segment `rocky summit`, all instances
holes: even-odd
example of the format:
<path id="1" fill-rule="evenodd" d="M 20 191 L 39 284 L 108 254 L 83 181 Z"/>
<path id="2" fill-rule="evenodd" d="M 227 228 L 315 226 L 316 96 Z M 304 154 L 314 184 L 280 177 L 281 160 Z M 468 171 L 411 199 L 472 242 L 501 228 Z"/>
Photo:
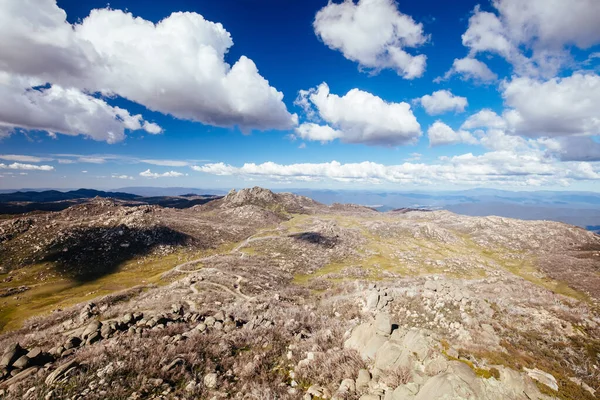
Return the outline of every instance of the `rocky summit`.
<path id="1" fill-rule="evenodd" d="M 379 212 L 363 206 L 336 204 L 329 207 L 302 196 L 256 188 L 232 191 L 224 197 L 185 209 L 123 203 L 119 200 L 94 198 L 60 211 L 8 216 L 0 221 L 0 397 L 12 399 L 316 399 L 407 400 L 593 399 L 600 398 L 600 236 L 577 227 L 548 221 L 525 221 L 496 217 L 468 217 L 444 211 L 406 210 Z"/>

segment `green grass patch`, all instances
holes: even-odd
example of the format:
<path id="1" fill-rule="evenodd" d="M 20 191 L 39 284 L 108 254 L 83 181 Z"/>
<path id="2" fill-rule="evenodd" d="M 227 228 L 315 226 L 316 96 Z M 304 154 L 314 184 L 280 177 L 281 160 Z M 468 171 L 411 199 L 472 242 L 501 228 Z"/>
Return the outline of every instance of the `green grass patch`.
<path id="1" fill-rule="evenodd" d="M 140 285 L 149 284 L 165 284 L 169 282 L 161 279 L 161 275 L 178 264 L 203 256 L 207 252 L 193 252 L 182 250 L 167 255 L 137 257 L 124 263 L 114 272 L 85 283 L 60 275 L 56 272 L 52 263 L 39 264 L 22 268 L 10 274 L 13 278 L 10 282 L 0 282 L 0 288 L 27 286 L 31 289 L 17 295 L 0 298 L 0 333 L 20 328 L 24 321 L 34 316 L 45 315 L 59 308 L 64 308 L 102 296 Z M 5 274 L 0 276 L 0 280 L 10 276 Z"/>

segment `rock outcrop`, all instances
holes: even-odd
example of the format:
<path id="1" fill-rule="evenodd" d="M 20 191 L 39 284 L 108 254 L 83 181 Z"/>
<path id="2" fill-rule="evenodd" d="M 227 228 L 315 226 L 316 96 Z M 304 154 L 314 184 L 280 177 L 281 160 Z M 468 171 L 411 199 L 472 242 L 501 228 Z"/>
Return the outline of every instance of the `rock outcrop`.
<path id="1" fill-rule="evenodd" d="M 344 386 L 344 392 L 354 387 L 361 400 L 460 400 L 547 399 L 532 382 L 528 375 L 501 366 L 491 367 L 498 371 L 497 377 L 486 378 L 478 376 L 472 364 L 466 360 L 462 361 L 449 356 L 444 348 L 431 332 L 421 329 L 403 329 L 392 323 L 392 317 L 385 313 L 378 313 L 373 321 L 359 325 L 353 329 L 344 346 L 358 351 L 362 358 L 371 366 L 370 371 L 361 370 L 353 386 L 349 381 Z M 546 374 L 536 371 L 534 379 L 549 380 Z"/>

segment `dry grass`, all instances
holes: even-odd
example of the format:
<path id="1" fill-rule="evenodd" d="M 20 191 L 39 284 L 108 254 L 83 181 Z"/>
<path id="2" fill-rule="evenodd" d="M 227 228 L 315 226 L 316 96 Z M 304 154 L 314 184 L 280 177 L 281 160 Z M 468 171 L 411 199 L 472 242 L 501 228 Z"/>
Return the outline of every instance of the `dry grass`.
<path id="1" fill-rule="evenodd" d="M 395 369 L 384 371 L 383 374 L 384 378 L 383 379 L 384 383 L 389 386 L 387 387 L 395 388 L 401 385 L 406 384 L 412 381 L 412 372 L 409 368 L 405 367 L 400 367 Z"/>
<path id="2" fill-rule="evenodd" d="M 21 398 L 29 387 L 36 386 L 35 398 L 43 398 L 52 388 L 54 399 L 71 398 L 90 386 L 96 389 L 84 393 L 85 399 L 127 398 L 135 391 L 145 398 L 169 390 L 168 397 L 210 398 L 217 392 L 236 398 L 271 398 L 290 399 L 298 397 L 289 393 L 289 371 L 293 370 L 300 358 L 310 351 L 317 353 L 316 359 L 304 368 L 297 369 L 297 380 L 304 385 L 318 384 L 327 387 L 333 393 L 344 378 L 355 378 L 359 369 L 366 367 L 356 352 L 341 350 L 343 333 L 347 328 L 346 323 L 333 322 L 334 310 L 327 306 L 319 309 L 274 301 L 258 307 L 241 307 L 231 304 L 224 310 L 235 316 L 236 320 L 250 321 L 256 314 L 274 323 L 270 327 L 260 325 L 256 329 L 238 328 L 226 334 L 222 331 L 210 331 L 204 334 L 197 333 L 186 340 L 171 344 L 164 341 L 163 336 L 173 336 L 189 330 L 195 325 L 181 322 L 156 331 L 146 331 L 140 336 L 126 333 L 79 349 L 75 356 L 82 364 L 67 381 L 49 389 L 43 382 L 45 375 L 28 379 L 9 398 Z M 204 374 L 218 373 L 219 381 L 216 391 L 202 385 Z M 162 368 L 176 358 L 184 359 L 183 363 L 169 371 Z M 115 369 L 102 379 L 96 373 L 111 364 Z M 205 316 L 216 312 L 214 308 L 204 308 L 200 313 Z M 289 361 L 286 355 L 290 348 L 294 348 L 294 358 Z M 191 391 L 184 390 L 190 382 L 198 383 Z M 60 337 L 54 336 L 45 341 L 59 341 Z M 293 293 L 283 293 L 287 297 Z"/>

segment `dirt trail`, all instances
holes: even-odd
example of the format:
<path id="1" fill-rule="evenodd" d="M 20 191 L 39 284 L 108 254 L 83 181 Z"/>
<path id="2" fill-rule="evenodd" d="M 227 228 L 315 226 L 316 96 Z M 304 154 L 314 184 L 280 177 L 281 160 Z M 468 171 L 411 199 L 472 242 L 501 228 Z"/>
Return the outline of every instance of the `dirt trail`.
<path id="1" fill-rule="evenodd" d="M 225 255 L 231 255 L 240 254 L 243 258 L 244 254 L 240 250 L 244 247 L 256 241 L 278 239 L 286 236 L 280 235 L 258 236 L 269 231 L 273 231 L 273 229 L 264 229 L 249 237 L 243 241 L 228 253 L 208 256 L 189 261 L 175 266 L 171 271 L 185 274 L 200 273 L 201 269 L 189 270 L 185 268 L 201 263 L 204 263 Z M 251 301 L 255 298 L 241 293 L 241 283 L 245 280 L 242 276 L 226 271 L 218 270 L 219 272 L 236 277 L 235 291 L 221 284 L 207 281 L 201 281 L 190 284 L 190 288 L 194 294 L 199 294 L 198 286 L 210 286 L 222 289 L 226 292 L 231 294 L 237 298 L 247 301 Z M 280 227 L 276 230 L 283 231 Z"/>

